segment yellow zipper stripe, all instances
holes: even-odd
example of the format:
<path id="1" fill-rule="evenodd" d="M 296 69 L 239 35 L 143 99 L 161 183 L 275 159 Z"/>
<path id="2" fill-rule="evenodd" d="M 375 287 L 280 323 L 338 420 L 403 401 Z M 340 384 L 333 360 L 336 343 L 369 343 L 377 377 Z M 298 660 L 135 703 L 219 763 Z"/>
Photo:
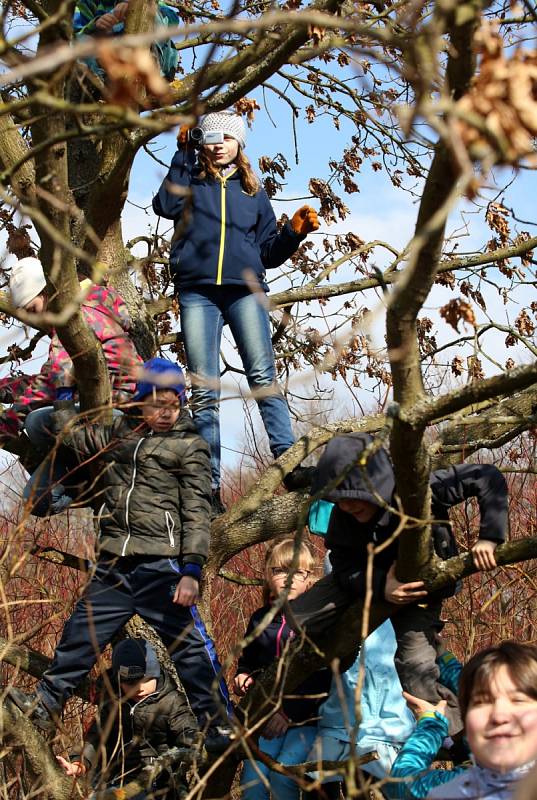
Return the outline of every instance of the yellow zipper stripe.
<path id="1" fill-rule="evenodd" d="M 222 276 L 225 244 L 226 222 L 226 185 L 227 179 L 233 175 L 236 171 L 236 168 L 225 177 L 219 176 L 221 184 L 221 228 L 219 252 L 217 270 L 216 285 L 222 285 Z"/>

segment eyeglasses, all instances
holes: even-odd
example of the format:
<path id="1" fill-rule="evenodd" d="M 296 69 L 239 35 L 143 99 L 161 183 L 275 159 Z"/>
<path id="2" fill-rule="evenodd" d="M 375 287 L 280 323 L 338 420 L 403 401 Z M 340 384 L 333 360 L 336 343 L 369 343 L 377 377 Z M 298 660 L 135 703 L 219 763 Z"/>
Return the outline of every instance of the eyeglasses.
<path id="1" fill-rule="evenodd" d="M 309 570 L 301 569 L 292 570 L 288 567 L 271 567 L 271 572 L 273 577 L 287 577 L 291 572 L 297 580 L 304 582 L 308 577 L 311 574 Z"/>

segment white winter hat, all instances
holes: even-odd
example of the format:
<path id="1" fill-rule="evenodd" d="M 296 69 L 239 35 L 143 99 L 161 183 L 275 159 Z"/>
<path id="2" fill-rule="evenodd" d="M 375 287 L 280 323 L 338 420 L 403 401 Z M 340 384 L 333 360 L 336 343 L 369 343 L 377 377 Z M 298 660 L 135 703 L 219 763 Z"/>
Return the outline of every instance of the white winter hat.
<path id="1" fill-rule="evenodd" d="M 46 286 L 46 280 L 41 263 L 36 257 L 25 257 L 17 262 L 12 268 L 9 283 L 12 303 L 16 307 L 24 307 L 42 292 Z"/>
<path id="2" fill-rule="evenodd" d="M 246 127 L 243 118 L 235 113 L 230 111 L 224 111 L 207 114 L 200 122 L 200 128 L 204 133 L 216 131 L 220 131 L 232 137 L 239 143 L 240 147 L 244 149 L 246 142 Z"/>

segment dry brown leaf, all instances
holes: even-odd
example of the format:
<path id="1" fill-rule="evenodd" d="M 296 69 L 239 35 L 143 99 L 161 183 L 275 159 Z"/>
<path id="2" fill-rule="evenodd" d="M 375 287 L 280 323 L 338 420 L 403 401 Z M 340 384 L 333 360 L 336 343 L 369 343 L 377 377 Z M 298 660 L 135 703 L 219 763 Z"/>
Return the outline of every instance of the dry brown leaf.
<path id="1" fill-rule="evenodd" d="M 163 104 L 171 100 L 170 86 L 161 75 L 157 63 L 149 50 L 143 48 L 113 47 L 109 42 L 99 42 L 96 55 L 106 73 L 106 97 L 109 102 L 121 106 L 130 107 L 146 104 L 148 98 Z"/>
<path id="2" fill-rule="evenodd" d="M 516 165 L 523 160 L 535 161 L 534 138 L 537 134 L 537 94 L 534 89 L 537 82 L 537 52 L 518 48 L 508 58 L 504 52 L 502 39 L 495 23 L 486 22 L 476 38 L 481 55 L 480 69 L 469 92 L 457 102 L 457 110 L 466 118 L 457 120 L 455 124 L 463 142 L 474 158 L 492 164 L 509 164 Z M 473 126 L 469 118 L 473 114 L 481 119 L 483 126 Z"/>
<path id="3" fill-rule="evenodd" d="M 439 309 L 440 316 L 452 327 L 459 333 L 458 325 L 461 321 L 474 327 L 476 326 L 476 318 L 471 304 L 461 298 L 455 298 Z"/>

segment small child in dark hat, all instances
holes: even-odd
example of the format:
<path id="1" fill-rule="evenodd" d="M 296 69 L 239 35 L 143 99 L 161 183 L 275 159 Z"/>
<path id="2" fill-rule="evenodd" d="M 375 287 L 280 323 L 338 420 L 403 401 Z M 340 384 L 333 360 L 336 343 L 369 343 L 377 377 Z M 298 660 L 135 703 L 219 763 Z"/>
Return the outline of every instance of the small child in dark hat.
<path id="1" fill-rule="evenodd" d="M 139 778 L 141 770 L 171 748 L 193 747 L 198 737 L 196 721 L 185 696 L 177 687 L 169 674 L 161 669 L 155 650 L 146 640 L 128 638 L 117 644 L 112 652 L 112 666 L 104 683 L 105 687 L 98 702 L 99 712 L 87 732 L 81 753 L 72 754 L 69 760 L 57 755 L 58 762 L 67 775 L 77 777 L 93 772 L 93 782 L 119 786 Z M 179 796 L 182 789 L 180 775 L 174 769 L 174 774 L 164 770 L 150 788 L 161 798 L 164 791 L 168 800 Z"/>
<path id="2" fill-rule="evenodd" d="M 51 728 L 63 705 L 95 663 L 101 651 L 135 613 L 152 625 L 168 648 L 200 725 L 208 728 L 207 750 L 227 743 L 218 726 L 226 720 L 231 707 L 215 649 L 196 608 L 202 569 L 209 550 L 211 483 L 208 446 L 198 434 L 184 405 L 185 393 L 184 376 L 179 366 L 165 359 L 155 358 L 145 363 L 143 379 L 138 382 L 135 400 L 138 416 L 131 414 L 114 419 L 112 424 L 71 424 L 76 415 L 71 402 L 56 403 L 55 423 L 64 443 L 74 450 L 81 461 L 97 456 L 102 467 L 103 502 L 99 518 L 98 557 L 91 580 L 65 627 L 52 664 L 40 681 L 34 696 L 12 689 L 12 700 L 44 729 Z"/>

